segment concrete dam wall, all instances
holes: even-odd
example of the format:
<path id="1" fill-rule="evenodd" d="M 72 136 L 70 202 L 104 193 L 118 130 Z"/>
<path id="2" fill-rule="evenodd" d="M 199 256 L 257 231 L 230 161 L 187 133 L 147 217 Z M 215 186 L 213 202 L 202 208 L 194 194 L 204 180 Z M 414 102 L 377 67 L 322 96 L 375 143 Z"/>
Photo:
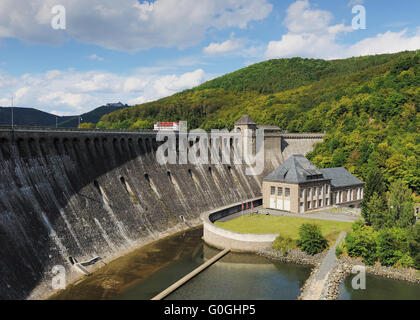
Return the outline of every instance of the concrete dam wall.
<path id="1" fill-rule="evenodd" d="M 0 129 L 0 299 L 27 299 L 43 297 L 52 291 L 53 266 L 61 265 L 66 269 L 67 283 L 81 276 L 72 265 L 70 256 L 80 261 L 87 261 L 97 256 L 109 261 L 136 247 L 164 236 L 200 223 L 199 217 L 202 212 L 260 196 L 260 187 L 263 176 L 247 176 L 243 165 L 159 165 L 156 160 L 156 134 L 151 132 L 75 131 L 22 129 L 10 130 Z M 268 143 L 265 148 L 281 162 L 287 147 L 279 135 L 277 143 Z M 268 164 L 263 173 L 275 168 L 273 164 Z M 308 146 L 320 140 L 323 136 L 316 136 Z"/>

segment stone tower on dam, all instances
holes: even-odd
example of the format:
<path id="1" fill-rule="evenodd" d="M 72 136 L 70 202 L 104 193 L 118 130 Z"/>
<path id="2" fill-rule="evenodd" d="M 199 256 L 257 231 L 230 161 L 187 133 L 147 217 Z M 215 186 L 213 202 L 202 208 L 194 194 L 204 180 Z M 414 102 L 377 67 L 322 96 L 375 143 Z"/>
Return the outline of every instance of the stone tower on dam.
<path id="1" fill-rule="evenodd" d="M 244 165 L 180 165 L 174 164 L 160 165 L 156 160 L 156 152 L 159 145 L 155 132 L 139 132 L 84 130 L 54 130 L 23 128 L 1 128 L 0 136 L 0 298 L 30 299 L 43 297 L 52 292 L 51 283 L 53 266 L 60 265 L 65 267 L 68 281 L 81 277 L 72 266 L 70 256 L 82 262 L 99 255 L 105 261 L 109 261 L 134 248 L 180 230 L 200 224 L 200 213 L 237 202 L 261 196 L 261 182 L 265 173 L 272 170 L 293 153 L 306 153 L 312 149 L 314 144 L 322 141 L 323 134 L 285 134 L 272 130 L 266 130 L 264 154 L 266 158 L 264 173 L 257 176 L 246 176 Z"/>

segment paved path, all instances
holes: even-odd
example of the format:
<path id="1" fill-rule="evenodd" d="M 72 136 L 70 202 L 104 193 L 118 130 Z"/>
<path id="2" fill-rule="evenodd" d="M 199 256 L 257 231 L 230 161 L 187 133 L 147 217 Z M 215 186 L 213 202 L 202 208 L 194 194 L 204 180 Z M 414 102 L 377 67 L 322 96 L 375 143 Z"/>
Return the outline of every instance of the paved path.
<path id="1" fill-rule="evenodd" d="M 260 214 L 264 214 L 268 212 L 270 215 L 295 217 L 312 219 L 323 220 L 335 221 L 346 222 L 353 222 L 362 217 L 353 214 L 349 214 L 345 209 L 338 211 L 331 212 L 330 210 L 320 211 L 309 213 L 304 214 L 300 213 L 293 213 L 275 210 L 269 209 L 264 209 L 260 206 L 255 208 L 255 211 L 259 211 Z M 250 210 L 246 210 L 243 212 L 239 212 L 228 216 L 217 221 L 225 222 L 239 217 L 250 213 Z"/>
<path id="2" fill-rule="evenodd" d="M 325 257 L 321 263 L 317 272 L 311 275 L 305 284 L 305 288 L 300 297 L 301 300 L 319 300 L 322 298 L 322 294 L 327 285 L 327 281 L 329 277 L 331 272 L 334 268 L 338 262 L 335 253 L 335 249 L 341 242 L 344 238 L 347 232 L 342 232 L 336 242 L 334 247 L 330 248 L 328 252 Z"/>

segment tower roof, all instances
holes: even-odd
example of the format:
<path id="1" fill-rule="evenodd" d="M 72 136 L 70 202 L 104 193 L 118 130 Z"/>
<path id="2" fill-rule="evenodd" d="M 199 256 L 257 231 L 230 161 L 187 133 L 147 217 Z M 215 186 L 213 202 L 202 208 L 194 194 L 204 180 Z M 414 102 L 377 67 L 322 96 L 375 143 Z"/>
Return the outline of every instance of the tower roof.
<path id="1" fill-rule="evenodd" d="M 237 125 L 256 125 L 256 124 L 249 115 L 244 115 L 234 124 Z"/>

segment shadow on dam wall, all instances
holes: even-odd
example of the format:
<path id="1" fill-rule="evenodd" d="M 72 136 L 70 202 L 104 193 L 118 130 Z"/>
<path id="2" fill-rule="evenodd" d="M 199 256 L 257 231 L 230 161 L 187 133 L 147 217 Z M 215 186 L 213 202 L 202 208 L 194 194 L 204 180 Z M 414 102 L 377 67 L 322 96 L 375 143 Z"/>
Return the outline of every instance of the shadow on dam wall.
<path id="1" fill-rule="evenodd" d="M 158 238 L 165 234 L 198 224 L 200 213 L 243 200 L 259 196 L 262 176 L 246 176 L 244 165 L 159 165 L 156 160 L 157 141 L 155 132 L 123 132 L 40 130 L 6 130 L 0 131 L 0 299 L 39 298 L 52 291 L 51 280 L 54 276 L 52 272 L 54 266 L 61 265 L 65 267 L 68 281 L 79 277 L 69 260 L 70 256 L 82 262 L 97 256 L 110 260 L 135 247 Z M 264 172 L 274 168 L 268 167 Z"/>

